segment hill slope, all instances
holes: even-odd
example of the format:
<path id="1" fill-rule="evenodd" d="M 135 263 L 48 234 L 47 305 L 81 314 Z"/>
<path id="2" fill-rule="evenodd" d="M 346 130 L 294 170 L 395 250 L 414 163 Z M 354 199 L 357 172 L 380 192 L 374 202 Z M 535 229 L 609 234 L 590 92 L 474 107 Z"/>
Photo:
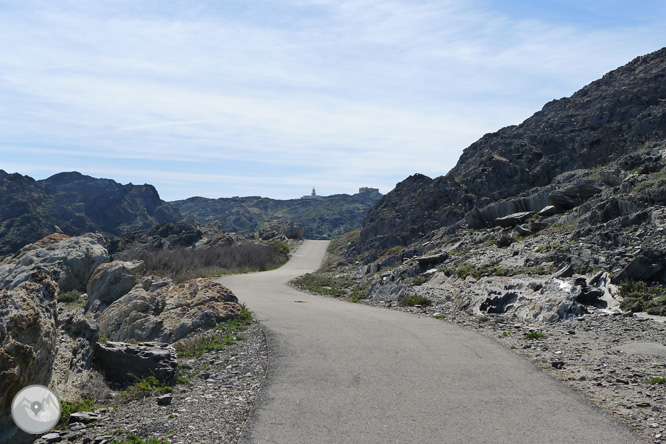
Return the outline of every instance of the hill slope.
<path id="1" fill-rule="evenodd" d="M 292 221 L 304 228 L 303 236 L 308 239 L 327 239 L 360 228 L 366 214 L 381 196 L 379 192 L 366 192 L 353 195 L 342 194 L 311 199 L 302 199 L 280 200 L 258 197 L 228 198 L 211 199 L 196 197 L 171 203 L 184 217 L 195 216 L 199 223 L 204 224 L 216 221 L 220 223 L 223 230 L 243 234 L 252 233 L 267 225 L 282 224 Z"/>
<path id="2" fill-rule="evenodd" d="M 500 200 L 538 192 L 529 190 L 554 184 L 558 176 L 567 171 L 598 168 L 616 162 L 621 158 L 649 147 L 666 139 L 666 47 L 656 52 L 636 59 L 576 92 L 572 97 L 553 101 L 520 125 L 508 127 L 484 136 L 465 150 L 456 165 L 447 175 L 431 179 L 419 174 L 409 177 L 383 198 L 368 215 L 356 248 L 375 257 L 387 248 L 399 245 L 406 246 L 435 229 L 456 224 L 474 209 L 481 209 Z"/>
<path id="3" fill-rule="evenodd" d="M 155 188 L 150 185 L 123 185 L 108 179 L 98 179 L 75 172 L 61 173 L 40 181 L 18 174 L 9 174 L 0 169 L 0 256 L 16 251 L 20 248 L 60 229 L 65 234 L 76 235 L 88 232 L 101 232 L 116 235 L 131 231 L 148 228 L 158 223 L 173 222 L 181 219 L 180 213 L 161 199 Z"/>

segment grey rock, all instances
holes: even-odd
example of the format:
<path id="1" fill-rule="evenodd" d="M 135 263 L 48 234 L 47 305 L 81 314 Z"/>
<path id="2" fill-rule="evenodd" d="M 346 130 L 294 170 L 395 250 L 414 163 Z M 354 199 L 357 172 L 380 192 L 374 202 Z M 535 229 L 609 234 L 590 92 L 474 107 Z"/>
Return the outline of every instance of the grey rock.
<path id="1" fill-rule="evenodd" d="M 664 265 L 662 261 L 652 260 L 647 255 L 640 254 L 633 259 L 620 273 L 613 277 L 613 283 L 620 283 L 629 280 L 648 280 L 659 273 L 663 269 Z"/>
<path id="2" fill-rule="evenodd" d="M 41 438 L 43 440 L 47 443 L 54 443 L 59 442 L 63 440 L 63 438 L 60 434 L 56 433 L 47 433 L 49 434 L 42 435 Z"/>
<path id="3" fill-rule="evenodd" d="M 56 281 L 61 291 L 84 290 L 89 279 L 95 269 L 101 264 L 109 261 L 108 251 L 102 246 L 103 236 L 95 234 L 88 234 L 71 238 L 63 235 L 52 235 L 38 242 L 25 247 L 15 254 L 4 259 L 0 265 L 0 287 L 11 289 L 31 279 L 32 274 L 37 270 L 41 270 Z"/>
<path id="4" fill-rule="evenodd" d="M 96 306 L 96 310 L 102 311 L 109 305 L 129 292 L 137 284 L 137 275 L 145 272 L 145 266 L 143 261 L 132 261 L 130 262 L 118 261 L 102 264 L 95 270 L 87 284 L 87 293 L 89 297 L 88 306 Z"/>
<path id="5" fill-rule="evenodd" d="M 69 423 L 79 423 L 88 424 L 101 419 L 101 415 L 97 414 L 98 413 L 84 411 L 80 411 L 71 414 L 69 418 Z"/>
<path id="6" fill-rule="evenodd" d="M 550 205 L 543 207 L 540 211 L 536 212 L 539 217 L 548 217 L 553 216 L 557 214 L 557 210 L 556 206 L 552 205 Z"/>
<path id="7" fill-rule="evenodd" d="M 170 394 L 165 394 L 167 395 L 159 396 L 157 399 L 157 405 L 160 406 L 165 406 L 170 405 L 174 397 Z"/>
<path id="8" fill-rule="evenodd" d="M 4 435 L 14 428 L 10 413 L 11 400 L 20 389 L 28 385 L 37 384 L 48 386 L 51 379 L 53 362 L 56 354 L 58 334 L 56 327 L 56 309 L 55 296 L 57 289 L 55 282 L 44 276 L 41 282 L 26 282 L 10 290 L 0 289 L 0 436 Z"/>
<path id="9" fill-rule="evenodd" d="M 600 193 L 601 189 L 589 183 L 585 182 L 583 183 L 571 185 L 550 193 L 548 198 L 551 203 L 557 207 L 565 209 L 570 209 L 580 205 L 588 200 L 595 195 Z"/>
<path id="10" fill-rule="evenodd" d="M 173 287 L 163 287 L 154 292 L 147 291 L 140 286 L 136 286 L 133 290 L 110 305 L 99 317 L 100 334 L 113 341 L 155 341 L 172 343 L 193 333 L 207 330 L 226 320 L 233 318 L 240 313 L 240 306 L 237 299 L 229 289 L 208 279 L 195 279 Z"/>
<path id="11" fill-rule="evenodd" d="M 502 227 L 512 227 L 524 222 L 534 214 L 531 212 L 522 212 L 518 213 L 514 213 L 500 218 L 495 219 L 495 224 Z"/>
<path id="12" fill-rule="evenodd" d="M 95 344 L 93 364 L 111 381 L 121 383 L 131 383 L 152 376 L 165 383 L 172 384 L 177 374 L 177 355 L 175 349 L 167 344 L 149 342 L 138 344 L 130 344 L 119 342 L 108 342 Z"/>
<path id="13" fill-rule="evenodd" d="M 429 265 L 436 264 L 440 263 L 444 261 L 448 258 L 448 254 L 444 252 L 444 253 L 437 254 L 417 257 L 416 260 L 419 265 Z"/>

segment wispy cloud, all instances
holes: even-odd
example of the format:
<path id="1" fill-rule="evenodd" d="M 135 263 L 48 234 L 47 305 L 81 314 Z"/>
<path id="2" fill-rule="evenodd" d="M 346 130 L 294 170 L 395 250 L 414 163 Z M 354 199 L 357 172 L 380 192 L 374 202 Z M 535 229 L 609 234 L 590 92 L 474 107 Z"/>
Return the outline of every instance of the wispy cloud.
<path id="1" fill-rule="evenodd" d="M 0 61 L 0 152 L 20 165 L 34 165 L 33 172 L 68 164 L 69 168 L 129 177 L 144 174 L 169 198 L 183 198 L 182 192 L 225 195 L 245 194 L 249 186 L 260 194 L 271 194 L 280 186 L 281 197 L 301 195 L 301 186 L 317 180 L 331 187 L 331 192 L 353 192 L 358 185 L 380 185 L 386 193 L 396 182 L 417 171 L 438 176 L 453 166 L 462 149 L 488 131 L 519 122 L 553 98 L 564 96 L 638 55 L 657 49 L 666 34 L 657 18 L 634 11 L 631 23 L 587 28 L 579 22 L 513 15 L 510 9 L 498 10 L 495 2 L 434 0 L 258 0 L 249 5 L 236 2 L 95 2 L 27 0 L 0 11 L 0 45 L 7 49 Z M 144 168 L 152 162 L 160 168 Z"/>

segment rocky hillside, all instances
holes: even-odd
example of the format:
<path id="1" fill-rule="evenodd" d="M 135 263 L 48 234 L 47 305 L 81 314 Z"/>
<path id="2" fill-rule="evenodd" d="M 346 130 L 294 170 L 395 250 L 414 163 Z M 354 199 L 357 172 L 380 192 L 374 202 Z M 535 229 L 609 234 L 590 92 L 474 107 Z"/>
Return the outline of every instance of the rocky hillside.
<path id="1" fill-rule="evenodd" d="M 348 236 L 346 254 L 320 276 L 312 276 L 305 286 L 312 288 L 327 288 L 351 299 L 390 304 L 431 304 L 433 312 L 470 312 L 479 316 L 500 315 L 547 322 L 573 318 L 594 310 L 638 312 L 666 316 L 666 92 L 666 48 L 630 62 L 567 98 L 552 102 L 522 124 L 488 134 L 465 150 L 454 170 L 434 180 L 417 174 L 401 182 L 371 210 L 357 239 Z M 343 289 L 336 289 L 343 280 Z"/>
<path id="2" fill-rule="evenodd" d="M 158 223 L 175 222 L 181 218 L 177 210 L 161 200 L 155 188 L 150 185 L 123 185 L 109 179 L 97 179 L 74 172 L 57 174 L 47 179 L 38 181 L 19 174 L 9 174 L 0 169 L 0 256 L 11 253 L 26 245 L 58 230 L 69 235 L 76 235 L 88 232 L 100 232 L 117 235 L 150 227 Z"/>
<path id="3" fill-rule="evenodd" d="M 283 225 L 292 221 L 304 229 L 303 236 L 308 239 L 329 239 L 349 231 L 359 229 L 368 211 L 381 197 L 380 193 L 372 191 L 351 195 L 344 194 L 322 197 L 315 199 L 302 199 L 280 200 L 258 197 L 208 199 L 200 197 L 194 197 L 186 200 L 170 202 L 184 217 L 195 216 L 198 222 L 203 224 L 218 221 L 224 231 L 245 234 L 253 233 L 266 226 L 273 225 Z"/>
<path id="4" fill-rule="evenodd" d="M 451 226 L 463 220 L 472 212 L 485 211 L 483 219 L 472 217 L 470 227 L 491 226 L 496 218 L 518 211 L 539 211 L 548 201 L 544 196 L 556 186 L 573 185 L 577 180 L 590 179 L 598 185 L 613 186 L 618 186 L 619 176 L 608 177 L 605 170 L 647 173 L 655 173 L 660 167 L 656 160 L 659 145 L 666 137 L 666 48 L 637 59 L 585 87 L 570 97 L 552 101 L 520 125 L 508 127 L 484 136 L 465 150 L 454 168 L 447 175 L 432 179 L 417 174 L 404 180 L 391 192 L 382 198 L 365 220 L 357 250 L 374 259 L 383 254 L 388 248 L 400 245 L 406 246 L 439 228 Z M 489 209 L 491 205 L 505 199 L 528 198 Z M 574 201 L 564 204 L 560 199 L 561 209 L 572 209 Z M 656 171 L 640 170 L 646 162 Z M 654 204 L 651 200 L 643 200 L 639 207 Z M 582 172 L 565 177 L 563 173 Z"/>

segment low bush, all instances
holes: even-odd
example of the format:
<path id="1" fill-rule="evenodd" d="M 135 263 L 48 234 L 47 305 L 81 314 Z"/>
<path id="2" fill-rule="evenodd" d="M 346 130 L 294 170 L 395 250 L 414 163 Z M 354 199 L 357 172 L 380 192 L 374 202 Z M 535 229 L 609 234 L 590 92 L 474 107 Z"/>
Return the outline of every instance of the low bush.
<path id="1" fill-rule="evenodd" d="M 630 281 L 622 284 L 619 288 L 619 293 L 623 296 L 623 300 L 620 305 L 620 308 L 626 311 L 637 312 L 645 312 L 649 314 L 662 316 L 666 315 L 666 289 L 663 285 L 641 281 Z"/>
<path id="2" fill-rule="evenodd" d="M 540 332 L 531 332 L 523 334 L 525 335 L 522 337 L 527 340 L 537 340 L 545 337 L 545 334 L 544 334 Z"/>
<path id="3" fill-rule="evenodd" d="M 117 255 L 118 259 L 125 260 L 140 260 L 144 261 L 147 273 L 169 277 L 177 283 L 200 277 L 209 277 L 225 273 L 238 272 L 263 271 L 279 267 L 288 260 L 289 247 L 285 243 L 278 242 L 269 245 L 250 243 L 239 243 L 228 246 L 200 249 L 177 248 L 172 250 L 136 248 L 125 251 Z"/>
<path id="4" fill-rule="evenodd" d="M 126 400 L 126 401 L 157 395 L 161 395 L 172 392 L 172 387 L 161 382 L 153 376 L 149 376 L 149 377 L 126 388 L 120 395 L 121 400 Z"/>
<path id="5" fill-rule="evenodd" d="M 174 344 L 175 349 L 180 357 L 191 357 L 200 356 L 210 351 L 223 349 L 230 345 L 232 345 L 243 338 L 239 333 L 247 328 L 254 320 L 248 309 L 243 304 L 240 315 L 234 318 L 221 323 L 210 333 L 199 336 L 184 339 Z"/>
<path id="6" fill-rule="evenodd" d="M 402 299 L 400 302 L 400 306 L 406 307 L 417 306 L 432 306 L 432 301 L 426 297 L 422 296 L 410 296 Z"/>

